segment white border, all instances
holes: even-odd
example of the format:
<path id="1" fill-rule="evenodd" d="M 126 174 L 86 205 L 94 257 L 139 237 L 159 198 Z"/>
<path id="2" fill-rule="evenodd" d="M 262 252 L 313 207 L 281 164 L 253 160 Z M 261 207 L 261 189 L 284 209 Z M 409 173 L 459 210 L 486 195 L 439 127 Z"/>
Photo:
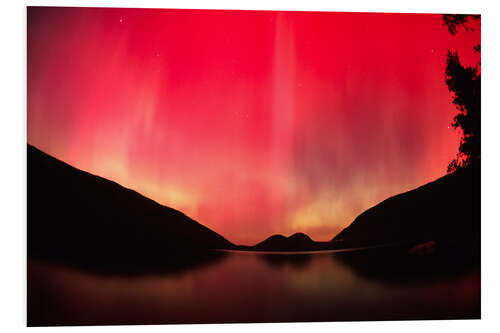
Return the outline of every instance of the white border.
<path id="1" fill-rule="evenodd" d="M 144 8 L 177 8 L 186 9 L 190 8 L 197 9 L 237 9 L 260 10 L 283 10 L 332 11 L 365 12 L 369 11 L 376 12 L 398 12 L 421 13 L 449 13 L 451 8 L 454 13 L 478 13 L 485 5 L 481 6 L 481 1 L 435 1 L 429 0 L 411 1 L 388 1 L 384 0 L 370 1 L 353 0 L 349 1 L 341 1 L 309 0 L 305 1 L 295 0 L 284 0 L 280 1 L 274 0 L 256 0 L 252 1 L 246 0 L 212 0 L 208 1 L 192 0 L 173 1 L 171 0 L 144 1 L 136 0 L 88 0 L 84 1 L 74 0 L 53 0 L 49 1 L 37 0 L 26 1 L 29 5 L 38 6 L 76 6 L 99 7 L 121 7 Z"/>
<path id="2" fill-rule="evenodd" d="M 185 325 L 153 326 L 131 326 L 35 328 L 41 331 L 69 331 L 78 330 L 103 332 L 134 331 L 172 331 L 185 332 L 195 330 L 207 330 L 215 332 L 253 332 L 257 330 L 286 330 L 294 332 L 309 330 L 328 332 L 334 330 L 338 332 L 399 332 L 446 331 L 470 332 L 474 330 L 487 331 L 498 331 L 497 306 L 500 295 L 498 285 L 500 281 L 497 252 L 500 234 L 499 201 L 495 196 L 500 186 L 498 177 L 500 161 L 498 156 L 499 144 L 500 109 L 497 102 L 500 58 L 499 49 L 499 6 L 495 1 L 425 0 L 414 1 L 358 0 L 343 1 L 289 0 L 285 1 L 265 0 L 243 1 L 239 0 L 227 1 L 216 0 L 206 1 L 185 0 L 181 1 L 139 1 L 135 0 L 81 1 L 53 1 L 41 1 L 11 2 L 0 10 L 0 21 L 2 25 L 1 54 L 1 84 L 0 88 L 2 99 L 0 141 L 2 155 L 1 168 L 1 210 L 0 253 L 1 257 L 0 326 L 8 331 L 25 329 L 26 282 L 25 255 L 26 188 L 25 171 L 26 115 L 25 106 L 26 66 L 25 61 L 26 5 L 39 6 L 133 7 L 152 8 L 182 8 L 237 9 L 379 12 L 458 13 L 482 13 L 482 71 L 483 75 L 482 134 L 483 147 L 482 196 L 482 320 L 450 321 L 368 322 L 354 322 L 289 324 Z"/>

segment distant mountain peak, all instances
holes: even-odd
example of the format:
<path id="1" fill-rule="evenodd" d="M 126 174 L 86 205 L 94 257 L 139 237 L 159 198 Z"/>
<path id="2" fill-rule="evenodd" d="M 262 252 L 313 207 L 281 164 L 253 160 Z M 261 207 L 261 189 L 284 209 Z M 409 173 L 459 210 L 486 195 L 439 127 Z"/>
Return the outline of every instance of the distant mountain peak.
<path id="1" fill-rule="evenodd" d="M 309 236 L 303 233 L 296 233 L 287 237 L 280 234 L 276 234 L 269 237 L 263 241 L 257 244 L 254 248 L 258 250 L 275 251 L 303 251 L 312 250 L 316 248 L 317 243 L 312 240 Z"/>
<path id="2" fill-rule="evenodd" d="M 300 232 L 296 233 L 295 233 L 288 237 L 288 239 L 293 240 L 297 240 L 313 242 L 313 241 L 307 234 Z"/>

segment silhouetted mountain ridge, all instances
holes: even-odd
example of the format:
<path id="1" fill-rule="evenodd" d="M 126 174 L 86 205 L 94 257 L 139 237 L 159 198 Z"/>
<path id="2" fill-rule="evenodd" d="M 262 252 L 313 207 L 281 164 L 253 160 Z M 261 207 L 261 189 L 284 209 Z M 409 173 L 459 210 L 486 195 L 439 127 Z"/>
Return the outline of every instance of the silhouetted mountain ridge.
<path id="1" fill-rule="evenodd" d="M 262 251 L 309 251 L 394 244 L 410 244 L 437 239 L 439 245 L 446 243 L 478 244 L 480 228 L 480 166 L 476 165 L 459 170 L 413 190 L 390 197 L 359 215 L 352 223 L 329 242 L 315 242 L 305 233 L 296 233 L 288 237 L 279 234 L 271 236 L 254 246 L 236 246 L 215 232 L 193 220 L 177 210 L 164 206 L 116 183 L 75 168 L 46 154 L 32 146 L 28 145 L 28 256 L 55 258 L 72 262 L 95 262 L 124 264 L 149 262 L 154 265 L 166 263 L 171 266 L 182 265 L 183 258 L 197 258 L 200 251 L 211 249 L 232 249 Z"/>
<path id="2" fill-rule="evenodd" d="M 475 251 L 477 256 L 479 252 L 480 224 L 480 163 L 459 170 L 412 190 L 391 197 L 368 209 L 358 216 L 350 225 L 339 233 L 330 242 L 315 242 L 308 236 L 302 233 L 297 233 L 289 237 L 281 235 L 274 235 L 254 246 L 237 246 L 242 250 L 267 251 L 303 251 L 326 250 L 394 245 L 406 247 L 432 240 L 440 247 L 446 246 L 455 250 L 460 247 L 463 251 Z"/>
<path id="3" fill-rule="evenodd" d="M 461 243 L 464 247 L 468 244 L 478 248 L 480 233 L 480 163 L 464 168 L 410 191 L 396 195 L 385 200 L 360 214 L 351 224 L 331 240 L 345 247 L 353 247 L 370 246 L 395 243 L 415 243 L 432 240 L 438 241 L 437 245 L 445 243 Z"/>
<path id="4" fill-rule="evenodd" d="M 29 145 L 27 151 L 27 192 L 28 256 L 61 260 L 73 263 L 80 263 L 115 265 L 123 264 L 133 266 L 147 263 L 159 266 L 167 262 L 171 266 L 182 263 L 182 258 L 197 257 L 194 253 L 210 249 L 225 249 L 234 248 L 233 244 L 220 235 L 176 210 L 162 205 L 114 182 L 75 168 Z"/>

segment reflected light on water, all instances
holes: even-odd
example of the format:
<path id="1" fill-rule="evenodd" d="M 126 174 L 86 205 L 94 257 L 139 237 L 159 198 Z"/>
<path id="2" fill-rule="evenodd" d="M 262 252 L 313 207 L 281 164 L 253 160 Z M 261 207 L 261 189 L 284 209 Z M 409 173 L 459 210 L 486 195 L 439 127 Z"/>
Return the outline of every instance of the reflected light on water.
<path id="1" fill-rule="evenodd" d="M 231 252 L 221 260 L 196 269 L 177 274 L 149 274 L 133 276 L 113 276 L 91 273 L 30 260 L 28 267 L 28 317 L 30 325 L 134 324 L 250 322 L 368 320 L 478 318 L 480 305 L 480 273 L 475 272 L 422 283 L 386 283 L 361 275 L 330 253 L 282 254 Z"/>

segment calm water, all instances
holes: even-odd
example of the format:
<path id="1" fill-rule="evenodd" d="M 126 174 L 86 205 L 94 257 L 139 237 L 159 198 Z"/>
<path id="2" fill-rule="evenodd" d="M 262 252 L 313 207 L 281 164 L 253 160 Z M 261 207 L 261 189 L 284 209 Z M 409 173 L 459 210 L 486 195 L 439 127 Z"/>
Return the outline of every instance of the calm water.
<path id="1" fill-rule="evenodd" d="M 480 275 L 478 271 L 436 279 L 408 282 L 386 280 L 364 274 L 342 261 L 342 253 L 323 252 L 298 255 L 242 252 L 229 252 L 219 260 L 198 268 L 176 273 L 145 274 L 123 277 L 106 274 L 91 273 L 31 260 L 28 265 L 28 318 L 31 325 L 121 324 L 200 323 L 240 322 L 312 321 L 414 319 L 473 318 L 479 317 L 480 301 Z"/>

